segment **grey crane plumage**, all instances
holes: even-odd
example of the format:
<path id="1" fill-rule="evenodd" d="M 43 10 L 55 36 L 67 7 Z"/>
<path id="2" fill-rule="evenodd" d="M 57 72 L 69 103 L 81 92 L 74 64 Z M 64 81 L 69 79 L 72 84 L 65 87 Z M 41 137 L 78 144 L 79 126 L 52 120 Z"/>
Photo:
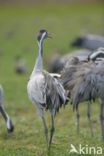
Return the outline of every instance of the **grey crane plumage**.
<path id="1" fill-rule="evenodd" d="M 56 73 L 60 73 L 66 65 L 66 64 L 70 64 L 74 62 L 76 63 L 75 57 L 76 59 L 77 57 L 80 61 L 84 61 L 88 59 L 88 57 L 92 52 L 88 50 L 84 49 L 82 50 L 76 50 L 66 54 L 63 55 L 59 54 L 55 54 L 57 53 L 53 54 L 53 57 L 52 55 L 51 60 L 49 60 L 48 67 L 48 71 L 51 72 Z"/>
<path id="2" fill-rule="evenodd" d="M 78 37 L 71 43 L 72 46 L 81 48 L 85 48 L 91 50 L 95 50 L 100 47 L 104 47 L 104 36 L 97 35 L 93 34 L 85 34 L 85 35 Z"/>
<path id="3" fill-rule="evenodd" d="M 43 41 L 44 39 L 49 37 L 49 36 L 46 30 L 40 30 L 39 34 L 37 38 L 39 50 L 38 57 L 37 57 L 35 65 L 31 75 L 28 83 L 27 86 L 28 95 L 30 99 L 36 107 L 43 122 L 45 133 L 46 141 L 48 146 L 50 147 L 52 140 L 55 128 L 54 127 L 54 119 L 55 115 L 59 110 L 62 105 L 64 105 L 67 99 L 66 94 L 65 96 L 65 91 L 63 87 L 57 78 L 54 77 L 54 75 L 50 74 L 46 71 L 43 70 L 43 58 L 42 60 L 43 54 Z M 48 110 L 47 109 L 50 111 L 51 117 L 51 124 L 50 137 L 48 142 L 48 130 L 44 115 L 44 110 Z"/>
<path id="4" fill-rule="evenodd" d="M 91 54 L 88 55 L 88 60 L 91 60 L 96 61 L 96 58 L 98 60 L 99 59 L 103 59 L 104 57 L 104 47 L 102 47 L 98 48 L 95 52 L 94 50 Z"/>
<path id="5" fill-rule="evenodd" d="M 92 130 L 92 123 L 90 119 L 90 105 L 93 100 L 97 98 L 101 99 L 100 100 L 100 107 L 101 109 L 100 114 L 100 118 L 102 133 L 102 138 L 104 141 L 104 93 L 104 66 L 102 66 L 102 64 L 104 65 L 104 61 L 101 61 L 93 62 L 92 61 L 87 63 L 81 63 L 77 64 L 77 66 L 69 66 L 69 69 L 67 66 L 67 71 L 65 68 L 64 70 L 61 77 L 63 84 L 67 90 L 68 90 L 70 94 L 69 93 L 73 106 L 73 110 L 76 110 L 77 114 L 77 129 L 79 132 L 79 113 L 78 106 L 80 102 L 86 101 L 90 102 L 88 104 L 88 110 L 87 114 L 89 119 L 90 124 L 91 132 L 93 135 Z"/>
<path id="6" fill-rule="evenodd" d="M 5 110 L 3 103 L 4 94 L 3 89 L 3 88 L 0 84 L 0 111 L 2 115 L 6 122 L 8 132 L 11 133 L 9 132 L 13 132 L 14 128 L 14 126 L 9 116 Z"/>
<path id="7" fill-rule="evenodd" d="M 72 93 L 72 99 L 73 107 L 74 111 L 76 109 L 77 111 L 78 105 L 79 103 L 84 100 L 90 100 L 90 101 L 96 98 L 99 98 L 100 100 L 100 106 L 101 104 L 100 108 L 101 108 L 100 114 L 100 118 L 102 133 L 102 138 L 104 141 L 104 67 L 98 66 L 93 66 L 92 68 L 88 68 L 90 69 L 84 73 L 83 76 L 78 79 L 77 80 L 77 81 L 73 88 Z"/>
<path id="8" fill-rule="evenodd" d="M 72 91 L 74 86 L 77 82 L 77 79 L 80 79 L 81 75 L 82 77 L 84 73 L 85 72 L 90 69 L 88 68 L 91 66 L 93 66 L 93 64 L 91 63 L 88 64 L 87 62 L 83 62 L 77 61 L 77 63 L 75 64 L 70 64 L 70 65 L 68 64 L 64 69 L 61 74 L 61 78 L 60 76 L 63 85 L 66 90 L 67 90 L 69 98 L 71 98 L 72 94 Z M 90 106 L 91 100 L 89 100 L 88 103 L 87 115 L 89 122 L 91 133 L 92 137 L 93 135 L 92 122 L 90 118 L 91 109 Z M 80 115 L 78 107 L 76 111 L 77 123 L 77 133 L 79 133 L 79 121 Z M 76 72 L 78 72 L 77 74 L 79 74 L 79 78 L 78 76 L 76 77 Z M 85 100 L 84 98 L 83 101 Z"/>

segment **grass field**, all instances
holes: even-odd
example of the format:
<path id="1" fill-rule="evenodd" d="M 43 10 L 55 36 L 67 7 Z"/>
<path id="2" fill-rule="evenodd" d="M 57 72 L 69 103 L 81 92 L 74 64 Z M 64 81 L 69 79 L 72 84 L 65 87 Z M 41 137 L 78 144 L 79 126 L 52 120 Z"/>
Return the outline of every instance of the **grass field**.
<path id="1" fill-rule="evenodd" d="M 96 5 L 76 6 L 75 5 L 69 6 L 51 6 L 13 7 L 0 7 L 0 82 L 3 86 L 5 91 L 5 105 L 6 109 L 11 117 L 15 126 L 14 134 L 8 135 L 6 130 L 6 126 L 0 114 L 0 156 L 63 156 L 76 155 L 69 153 L 70 149 L 70 144 L 75 145 L 78 149 L 79 144 L 91 146 L 98 147 L 102 147 L 104 156 L 104 143 L 101 141 L 99 117 L 99 106 L 96 101 L 96 103 L 92 105 L 92 118 L 94 129 L 94 137 L 92 138 L 90 134 L 90 131 L 86 115 L 86 110 L 87 106 L 86 103 L 81 104 L 80 108 L 81 116 L 80 126 L 81 126 L 80 134 L 77 136 L 76 129 L 76 120 L 75 115 L 70 104 L 65 109 L 61 109 L 59 114 L 57 114 L 55 121 L 56 129 L 51 150 L 50 152 L 47 151 L 43 131 L 43 126 L 41 121 L 36 112 L 35 108 L 28 99 L 27 94 L 26 88 L 28 79 L 34 65 L 37 53 L 37 44 L 36 39 L 37 33 L 39 29 L 44 28 L 48 30 L 52 35 L 53 39 L 45 41 L 44 46 L 44 58 L 45 60 L 51 56 L 54 51 L 58 49 L 65 53 L 72 50 L 69 46 L 69 42 L 79 35 L 81 31 L 85 31 L 100 34 L 104 33 L 103 16 L 103 5 L 95 4 Z M 27 75 L 17 75 L 14 71 L 14 60 L 17 55 L 21 55 L 25 59 L 28 66 L 28 71 L 29 71 Z M 47 119 L 49 124 L 50 118 L 48 112 L 47 115 Z M 44 62 L 45 68 L 47 66 Z"/>

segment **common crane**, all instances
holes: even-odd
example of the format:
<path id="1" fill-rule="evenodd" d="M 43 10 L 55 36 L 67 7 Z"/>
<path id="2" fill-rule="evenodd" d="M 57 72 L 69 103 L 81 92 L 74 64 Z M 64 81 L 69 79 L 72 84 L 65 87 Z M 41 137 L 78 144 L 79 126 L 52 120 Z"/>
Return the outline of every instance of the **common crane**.
<path id="1" fill-rule="evenodd" d="M 95 50 L 100 47 L 104 47 L 104 36 L 97 35 L 91 34 L 85 34 L 85 35 L 78 37 L 71 43 L 72 46 L 82 48 L 91 50 Z"/>
<path id="2" fill-rule="evenodd" d="M 52 56 L 50 61 L 49 59 L 48 66 L 48 71 L 54 73 L 61 73 L 61 72 L 67 63 L 71 64 L 72 63 L 75 61 L 74 57 L 77 57 L 80 61 L 84 61 L 88 59 L 88 57 L 91 53 L 91 51 L 84 49 L 82 50 L 76 50 L 66 54 L 62 55 L 58 53 L 57 54 L 53 54 L 53 56 Z"/>
<path id="3" fill-rule="evenodd" d="M 67 90 L 69 98 L 71 99 L 71 95 L 73 87 L 74 84 L 78 82 L 76 82 L 77 80 L 77 78 L 74 82 L 74 76 L 77 71 L 82 70 L 84 72 L 85 72 L 84 65 L 86 68 L 90 68 L 89 67 L 87 62 L 81 62 L 79 61 L 75 64 L 71 64 L 69 65 L 68 63 L 61 73 L 61 77 L 60 78 L 65 89 Z M 90 128 L 92 137 L 93 136 L 92 121 L 91 123 L 90 115 L 91 111 L 90 113 L 91 110 L 90 105 L 91 101 L 88 101 L 87 117 L 88 117 Z M 80 116 L 79 109 L 76 110 L 77 124 L 77 133 L 79 133 L 79 122 Z M 79 76 L 81 74 L 79 71 Z"/>
<path id="4" fill-rule="evenodd" d="M 97 98 L 101 99 L 100 100 L 100 107 L 101 109 L 100 114 L 100 118 L 102 133 L 102 138 L 104 141 L 104 93 L 104 61 L 97 61 L 96 63 L 91 61 L 87 63 L 80 63 L 76 65 L 72 66 L 68 67 L 70 68 L 64 69 L 64 70 L 62 74 L 61 79 L 65 88 L 69 91 L 70 94 L 69 94 L 72 101 L 73 106 L 73 110 L 76 110 L 77 114 L 77 131 L 79 131 L 79 111 L 78 107 L 80 102 L 87 101 L 88 101 L 88 110 L 87 115 L 89 120 L 91 131 L 92 135 L 93 134 L 92 127 L 92 123 L 90 119 L 90 103 Z"/>
<path id="5" fill-rule="evenodd" d="M 3 88 L 0 84 L 0 111 L 2 115 L 6 122 L 8 133 L 13 132 L 14 128 L 14 126 L 9 116 L 5 110 L 4 108 L 3 101 L 4 95 Z"/>
<path id="6" fill-rule="evenodd" d="M 63 87 L 59 81 L 54 76 L 54 75 L 48 73 L 47 71 L 43 70 L 43 40 L 50 37 L 47 31 L 43 29 L 42 31 L 41 29 L 37 38 L 38 46 L 39 50 L 38 52 L 38 56 L 36 60 L 36 62 L 29 80 L 27 85 L 27 89 L 28 95 L 33 104 L 35 104 L 36 107 L 43 122 L 45 132 L 45 136 L 48 147 L 50 147 L 55 129 L 54 126 L 54 119 L 55 115 L 59 110 L 62 105 L 65 105 L 67 98 L 65 94 L 65 91 Z M 47 125 L 45 120 L 44 111 L 45 110 L 49 110 L 51 115 L 51 122 L 50 137 L 48 141 L 48 130 Z"/>
<path id="7" fill-rule="evenodd" d="M 25 60 L 20 56 L 16 56 L 15 61 L 15 68 L 14 69 L 16 73 L 22 75 L 23 74 L 27 74 L 28 71 L 27 68 Z"/>
<path id="8" fill-rule="evenodd" d="M 80 75 L 77 73 L 76 72 L 75 78 L 77 81 L 74 85 L 73 87 L 71 96 L 73 105 L 73 110 L 77 110 L 78 108 L 78 104 L 83 101 L 87 101 L 86 100 L 90 101 L 94 99 L 99 98 L 100 100 L 100 118 L 102 134 L 102 138 L 104 141 L 104 66 L 93 66 L 92 68 L 88 68 L 90 69 L 85 71 L 87 72 L 82 72 L 81 76 L 76 76 L 77 74 Z"/>

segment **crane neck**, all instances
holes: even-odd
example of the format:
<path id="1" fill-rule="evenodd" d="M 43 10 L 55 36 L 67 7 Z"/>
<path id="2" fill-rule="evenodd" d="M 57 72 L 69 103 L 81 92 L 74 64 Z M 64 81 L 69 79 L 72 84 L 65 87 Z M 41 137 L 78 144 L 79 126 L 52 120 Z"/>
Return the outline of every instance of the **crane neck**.
<path id="1" fill-rule="evenodd" d="M 38 42 L 38 44 L 39 51 L 38 52 L 38 56 L 36 60 L 35 66 L 35 70 L 40 70 L 41 71 L 43 67 L 43 52 L 42 41 Z"/>
<path id="2" fill-rule="evenodd" d="M 38 72 L 42 72 L 43 66 L 43 48 L 42 43 L 43 45 L 43 40 L 39 40 L 41 41 L 38 41 L 38 46 L 39 50 L 38 53 L 38 57 L 37 57 L 35 65 L 33 71 L 31 75 L 31 77 L 34 76 L 35 73 Z"/>

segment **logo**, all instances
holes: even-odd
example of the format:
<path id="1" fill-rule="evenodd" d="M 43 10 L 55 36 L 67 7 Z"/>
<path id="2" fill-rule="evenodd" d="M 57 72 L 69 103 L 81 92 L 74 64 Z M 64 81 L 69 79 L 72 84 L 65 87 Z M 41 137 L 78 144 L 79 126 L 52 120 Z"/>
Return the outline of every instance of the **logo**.
<path id="1" fill-rule="evenodd" d="M 69 153 L 78 153 L 76 154 L 80 153 L 78 151 L 73 144 L 71 144 L 71 148 Z"/>
<path id="2" fill-rule="evenodd" d="M 96 155 L 94 154 L 102 155 L 103 153 L 103 151 L 102 147 L 98 147 L 90 146 L 86 145 L 84 146 L 80 144 L 79 145 L 77 148 L 72 144 L 71 143 L 70 148 L 69 154 L 73 153 L 80 154 L 91 154 Z"/>

